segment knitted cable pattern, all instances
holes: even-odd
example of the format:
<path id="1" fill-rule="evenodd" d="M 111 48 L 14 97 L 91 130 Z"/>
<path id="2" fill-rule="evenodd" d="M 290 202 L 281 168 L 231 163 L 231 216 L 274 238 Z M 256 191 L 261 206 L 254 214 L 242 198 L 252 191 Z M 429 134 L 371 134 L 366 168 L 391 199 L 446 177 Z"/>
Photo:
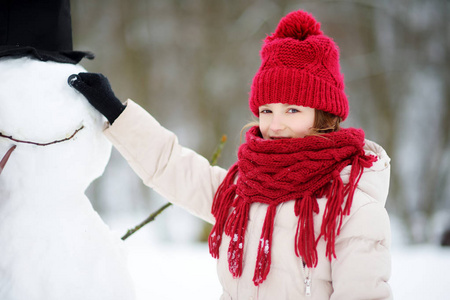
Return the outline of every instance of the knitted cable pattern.
<path id="1" fill-rule="evenodd" d="M 349 214 L 355 190 L 365 167 L 369 168 L 377 158 L 364 153 L 364 132 L 360 129 L 349 128 L 321 136 L 313 136 L 296 139 L 266 140 L 262 138 L 257 125 L 246 133 L 246 142 L 239 147 L 238 160 L 230 169 L 226 177 L 215 194 L 212 209 L 216 222 L 209 237 L 210 254 L 215 258 L 219 258 L 219 250 L 223 233 L 231 237 L 228 251 L 229 270 L 235 278 L 241 276 L 243 252 L 250 205 L 254 203 L 266 203 L 268 207 L 261 235 L 253 281 L 255 285 L 262 284 L 270 270 L 273 227 L 277 204 L 288 201 L 295 201 L 295 214 L 299 218 L 295 238 L 295 253 L 311 268 L 316 266 L 318 258 L 316 247 L 319 239 L 323 237 L 327 243 L 326 254 L 329 259 L 336 257 L 334 244 L 336 236 L 339 235 L 343 217 Z M 328 197 L 319 237 L 315 238 L 314 231 L 313 215 L 319 212 L 317 199 L 324 196 Z M 352 165 L 348 184 L 343 184 L 340 173 L 347 165 Z"/>
<path id="2" fill-rule="evenodd" d="M 349 112 L 348 101 L 344 89 L 344 79 L 340 69 L 339 58 L 339 49 L 334 41 L 320 30 L 320 25 L 311 14 L 304 11 L 293 11 L 281 19 L 274 33 L 266 37 L 261 48 L 261 65 L 253 79 L 249 100 L 250 110 L 258 117 L 259 112 L 258 107 L 268 103 L 286 103 L 310 107 L 331 113 L 338 116 L 345 120 Z"/>

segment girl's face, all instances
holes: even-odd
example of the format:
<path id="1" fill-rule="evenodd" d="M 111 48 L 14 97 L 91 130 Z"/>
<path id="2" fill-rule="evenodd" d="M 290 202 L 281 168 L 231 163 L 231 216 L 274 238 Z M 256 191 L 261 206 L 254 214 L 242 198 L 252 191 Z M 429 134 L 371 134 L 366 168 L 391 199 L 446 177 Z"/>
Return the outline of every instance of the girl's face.
<path id="1" fill-rule="evenodd" d="M 278 103 L 270 103 L 259 107 L 259 127 L 264 139 L 298 138 L 302 138 L 309 134 L 310 130 L 314 124 L 315 111 L 313 108 L 288 104 Z"/>

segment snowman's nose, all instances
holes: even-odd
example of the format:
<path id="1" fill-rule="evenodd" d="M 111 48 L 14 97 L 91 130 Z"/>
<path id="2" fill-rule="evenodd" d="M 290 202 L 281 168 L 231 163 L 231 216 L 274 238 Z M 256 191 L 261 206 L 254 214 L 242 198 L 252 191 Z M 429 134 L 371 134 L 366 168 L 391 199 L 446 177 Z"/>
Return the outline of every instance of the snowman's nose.
<path id="1" fill-rule="evenodd" d="M 14 150 L 16 147 L 16 145 L 13 145 L 6 153 L 0 162 L 0 174 L 1 174 L 11 154 Z"/>

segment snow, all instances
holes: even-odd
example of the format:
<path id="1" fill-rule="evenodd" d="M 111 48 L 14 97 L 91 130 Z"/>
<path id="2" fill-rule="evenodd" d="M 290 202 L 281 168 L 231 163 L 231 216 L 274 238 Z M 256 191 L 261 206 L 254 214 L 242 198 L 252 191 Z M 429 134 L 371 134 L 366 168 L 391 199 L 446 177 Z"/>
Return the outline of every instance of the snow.
<path id="1" fill-rule="evenodd" d="M 77 299 L 133 299 L 133 284 L 126 264 L 124 246 L 121 240 L 114 236 L 94 209 L 84 193 L 89 184 L 103 173 L 110 156 L 111 145 L 102 134 L 104 119 L 81 95 L 67 85 L 67 77 L 71 74 L 85 71 L 81 66 L 51 62 L 42 62 L 26 58 L 0 58 L 0 131 L 6 136 L 12 136 L 16 141 L 4 137 L 0 137 L 0 159 L 14 145 L 16 145 L 0 176 L 0 299 L 16 300 L 27 299 L 48 300 Z M 20 142 L 16 140 L 43 144 L 52 143 L 45 146 Z"/>
<path id="2" fill-rule="evenodd" d="M 20 139 L 43 143 L 69 138 L 77 129 L 83 127 L 74 137 L 67 141 L 43 147 L 35 145 L 17 143 L 5 138 L 0 138 L 0 160 L 13 144 L 17 145 L 0 178 L 0 299 L 104 299 L 99 294 L 109 291 L 112 295 L 106 299 L 133 299 L 122 295 L 135 286 L 138 300 L 151 299 L 219 299 L 222 290 L 216 272 L 216 262 L 209 253 L 207 243 L 193 243 L 187 239 L 169 242 L 156 233 L 157 227 L 152 223 L 122 243 L 119 236 L 142 219 L 127 215 L 127 223 L 118 214 L 110 217 L 107 222 L 112 232 L 93 209 L 83 190 L 97 177 L 101 175 L 109 158 L 111 146 L 101 134 L 104 119 L 80 95 L 66 85 L 67 75 L 85 70 L 81 66 L 53 63 L 44 63 L 25 58 L 17 59 L 0 59 L 0 132 Z M 395 299 L 448 299 L 450 294 L 450 249 L 429 245 L 408 246 L 398 237 L 402 234 L 395 231 L 392 255 L 392 273 L 391 284 Z M 78 286 L 77 292 L 67 293 L 69 287 Z"/>
<path id="3" fill-rule="evenodd" d="M 215 260 L 209 254 L 207 244 L 191 243 L 163 243 L 155 241 L 130 242 L 129 263 L 132 275 L 136 285 L 138 299 L 142 300 L 147 299 L 219 299 L 221 294 L 221 287 L 217 278 Z M 394 299 L 405 300 L 420 300 L 427 299 L 440 300 L 448 299 L 450 292 L 450 250 L 431 245 L 421 245 L 408 247 L 404 246 L 393 249 L 392 254 L 392 276 L 390 282 L 393 291 Z"/>
<path id="4" fill-rule="evenodd" d="M 427 299 L 440 300 L 449 299 L 450 295 L 450 247 L 444 248 L 433 245 L 420 245 L 416 246 L 403 246 L 393 249 L 392 253 L 393 271 L 391 282 L 395 299 Z"/>
<path id="5" fill-rule="evenodd" d="M 192 243 L 152 243 L 148 241 L 135 243 L 129 246 L 129 264 L 132 276 L 136 286 L 137 296 L 137 300 L 152 299 L 219 299 L 221 294 L 221 287 L 217 276 L 215 259 L 212 258 L 206 244 Z"/>
<path id="6" fill-rule="evenodd" d="M 128 255 L 130 271 L 136 286 L 137 300 L 160 299 L 194 299 L 202 300 L 219 299 L 222 291 L 216 271 L 216 260 L 212 258 L 209 252 L 207 243 L 200 243 L 184 241 L 180 242 L 174 241 L 170 242 L 164 241 L 158 232 L 161 219 L 156 219 L 155 223 L 151 223 L 126 240 L 125 244 L 129 251 Z M 420 300 L 427 299 L 440 300 L 448 299 L 450 294 L 450 247 L 445 248 L 429 244 L 423 245 L 409 246 L 400 238 L 402 234 L 397 226 L 393 226 L 392 266 L 392 275 L 390 282 L 395 300 Z M 125 221 L 116 215 L 106 219 L 112 229 L 122 234 L 130 227 L 140 221 L 140 217 L 127 216 Z M 167 210 L 166 214 L 173 213 Z"/>

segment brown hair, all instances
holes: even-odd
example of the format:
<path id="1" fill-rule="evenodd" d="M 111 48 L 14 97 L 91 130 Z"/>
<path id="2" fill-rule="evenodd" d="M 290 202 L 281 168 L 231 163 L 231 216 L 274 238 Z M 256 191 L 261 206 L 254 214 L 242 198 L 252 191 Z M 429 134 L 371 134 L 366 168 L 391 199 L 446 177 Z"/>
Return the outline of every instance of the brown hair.
<path id="1" fill-rule="evenodd" d="M 342 120 L 342 118 L 333 114 L 326 112 L 321 110 L 315 109 L 315 113 L 314 122 L 313 126 L 309 135 L 318 135 L 339 131 L 340 129 L 340 124 Z"/>

